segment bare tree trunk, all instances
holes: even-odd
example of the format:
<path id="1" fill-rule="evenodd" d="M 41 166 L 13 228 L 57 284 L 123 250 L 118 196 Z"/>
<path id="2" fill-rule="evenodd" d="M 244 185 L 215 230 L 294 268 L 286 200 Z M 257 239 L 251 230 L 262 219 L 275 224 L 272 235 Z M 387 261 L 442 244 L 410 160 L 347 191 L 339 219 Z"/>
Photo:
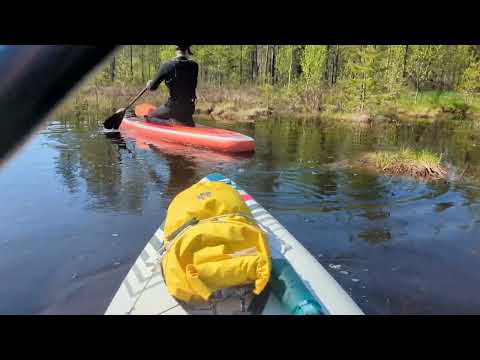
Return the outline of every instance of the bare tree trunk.
<path id="1" fill-rule="evenodd" d="M 273 86 L 275 84 L 276 66 L 276 47 L 274 44 L 272 49 L 271 66 L 271 82 Z"/>
<path id="2" fill-rule="evenodd" d="M 365 83 L 362 83 L 361 92 L 361 112 L 363 112 L 364 108 L 365 99 L 366 95 L 366 90 Z M 366 78 L 366 75 L 364 75 L 364 82 Z"/>
<path id="3" fill-rule="evenodd" d="M 441 72 L 439 78 L 438 80 L 437 78 L 437 82 L 439 82 L 441 92 L 442 91 L 444 91 L 446 83 L 445 74 L 445 69 L 443 68 L 442 67 Z"/>
<path id="4" fill-rule="evenodd" d="M 244 46 L 240 45 L 240 86 L 242 83 L 243 67 L 243 47 Z"/>
<path id="5" fill-rule="evenodd" d="M 151 51 L 148 51 L 147 54 L 147 69 L 148 79 L 151 79 L 151 67 L 152 63 L 151 58 Z M 147 50 L 149 49 L 148 47 Z"/>
<path id="6" fill-rule="evenodd" d="M 250 75 L 250 81 L 252 81 L 253 83 L 254 77 L 254 55 L 255 51 L 253 48 L 250 53 Z"/>
<path id="7" fill-rule="evenodd" d="M 388 53 L 387 58 L 387 64 L 386 66 L 388 72 L 389 67 L 390 69 L 391 55 L 391 47 L 389 46 L 387 50 Z"/>
<path id="8" fill-rule="evenodd" d="M 130 75 L 132 81 L 133 79 L 134 74 L 133 71 L 133 45 L 130 45 Z"/>
<path id="9" fill-rule="evenodd" d="M 95 86 L 95 90 L 96 102 L 96 107 L 98 111 L 99 109 L 99 99 L 98 92 L 98 88 L 99 87 Z"/>
<path id="10" fill-rule="evenodd" d="M 111 63 L 110 66 L 110 78 L 111 82 L 114 82 L 115 78 L 115 70 L 116 62 L 116 58 L 114 55 Z"/>
<path id="11" fill-rule="evenodd" d="M 417 102 L 419 91 L 419 83 L 417 79 L 416 84 L 416 88 L 415 99 L 414 103 L 417 104 Z"/>
<path id="12" fill-rule="evenodd" d="M 266 50 L 265 64 L 263 73 L 264 81 L 264 82 L 268 82 L 269 68 L 269 61 L 270 49 L 270 45 L 267 45 Z"/>
<path id="13" fill-rule="evenodd" d="M 158 69 L 159 57 L 159 53 L 158 48 L 156 45 L 154 48 L 154 52 L 153 57 L 154 55 L 153 64 L 153 74 L 155 75 Z"/>
<path id="14" fill-rule="evenodd" d="M 366 95 L 366 81 L 367 75 L 364 71 L 363 76 L 363 81 L 361 87 L 361 112 L 363 112 L 364 108 L 365 101 Z M 361 48 L 367 47 L 369 45 L 361 45 Z"/>
<path id="15" fill-rule="evenodd" d="M 325 67 L 324 71 L 323 78 L 326 82 L 327 81 L 329 80 L 330 71 L 329 73 L 330 57 L 330 45 L 327 45 L 326 49 L 325 62 Z"/>
<path id="16" fill-rule="evenodd" d="M 295 56 L 295 62 L 294 60 L 295 66 L 294 65 L 295 70 L 295 74 L 297 78 L 301 76 L 303 72 L 303 70 L 301 64 L 301 58 L 305 48 L 305 45 L 302 45 L 297 48 L 296 47 Z"/>
<path id="17" fill-rule="evenodd" d="M 338 73 L 339 54 L 340 53 L 339 46 L 340 45 L 336 45 L 335 54 L 335 60 L 333 69 L 332 74 L 332 84 L 336 84 Z"/>
<path id="18" fill-rule="evenodd" d="M 406 76 L 407 65 L 408 59 L 408 55 L 409 45 L 406 45 L 405 48 L 404 56 L 403 67 L 402 77 L 405 78 Z"/>
<path id="19" fill-rule="evenodd" d="M 145 82 L 145 71 L 144 66 L 145 58 L 144 47 L 145 46 L 141 45 L 141 68 L 142 82 Z"/>
<path id="20" fill-rule="evenodd" d="M 290 64 L 288 74 L 288 88 L 290 88 L 293 64 L 294 47 L 292 45 L 290 53 Z"/>
<path id="21" fill-rule="evenodd" d="M 256 80 L 258 76 L 258 45 L 254 45 L 256 46 L 252 49 L 251 56 L 251 80 L 252 82 L 256 81 Z"/>

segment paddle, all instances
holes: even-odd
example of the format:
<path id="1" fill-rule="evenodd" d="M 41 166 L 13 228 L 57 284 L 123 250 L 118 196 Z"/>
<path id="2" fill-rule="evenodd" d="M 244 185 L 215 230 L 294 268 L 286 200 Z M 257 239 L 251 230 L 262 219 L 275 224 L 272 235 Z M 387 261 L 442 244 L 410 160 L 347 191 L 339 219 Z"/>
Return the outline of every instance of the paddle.
<path id="1" fill-rule="evenodd" d="M 120 126 L 123 120 L 126 110 L 130 108 L 147 90 L 149 88 L 145 87 L 123 110 L 114 114 L 105 120 L 103 124 L 106 129 L 118 129 Z"/>

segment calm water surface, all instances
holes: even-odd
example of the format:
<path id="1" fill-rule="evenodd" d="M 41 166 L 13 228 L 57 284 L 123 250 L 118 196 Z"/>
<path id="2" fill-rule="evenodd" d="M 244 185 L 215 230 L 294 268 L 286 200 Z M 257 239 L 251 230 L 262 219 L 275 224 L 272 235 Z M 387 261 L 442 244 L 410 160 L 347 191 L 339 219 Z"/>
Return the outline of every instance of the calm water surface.
<path id="1" fill-rule="evenodd" d="M 0 287 L 0 314 L 103 313 L 123 278 L 164 217 L 167 206 L 175 195 L 210 172 L 219 171 L 234 179 L 275 216 L 326 268 L 367 314 L 409 314 L 478 313 L 480 309 L 480 179 L 480 130 L 465 122 L 367 127 L 358 127 L 311 120 L 273 119 L 252 125 L 214 123 L 206 120 L 201 123 L 234 129 L 255 137 L 258 151 L 250 157 L 234 157 L 167 144 L 151 144 L 117 134 L 104 134 L 95 121 L 73 115 L 60 119 L 52 119 L 0 171 L 0 283 L 9 285 Z M 424 183 L 375 175 L 349 166 L 348 161 L 367 151 L 399 148 L 404 146 L 429 149 L 441 153 L 452 169 L 452 174 L 463 174 L 462 178 L 434 183 Z"/>

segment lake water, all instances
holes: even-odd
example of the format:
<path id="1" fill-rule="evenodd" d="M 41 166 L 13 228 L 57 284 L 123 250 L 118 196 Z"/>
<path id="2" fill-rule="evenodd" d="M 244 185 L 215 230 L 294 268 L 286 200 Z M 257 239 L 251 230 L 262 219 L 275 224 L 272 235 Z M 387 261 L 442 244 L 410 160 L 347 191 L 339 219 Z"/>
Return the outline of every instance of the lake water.
<path id="1" fill-rule="evenodd" d="M 235 157 L 169 144 L 150 144 L 115 133 L 106 135 L 97 122 L 73 114 L 61 119 L 51 119 L 0 171 L 0 284 L 0 313 L 7 314 L 100 314 L 104 312 L 120 283 L 143 248 L 162 221 L 169 203 L 176 194 L 211 172 L 220 172 L 232 178 L 266 208 L 302 243 L 350 294 L 366 314 L 465 314 L 480 312 L 480 236 L 480 130 L 467 122 L 451 121 L 447 123 L 358 126 L 315 120 L 273 119 L 252 124 L 227 124 L 204 120 L 200 123 L 237 130 L 255 138 L 258 150 L 251 156 Z M 379 149 L 397 149 L 405 146 L 428 149 L 442 154 L 455 176 L 448 181 L 426 183 L 377 175 L 347 165 L 364 152 Z"/>

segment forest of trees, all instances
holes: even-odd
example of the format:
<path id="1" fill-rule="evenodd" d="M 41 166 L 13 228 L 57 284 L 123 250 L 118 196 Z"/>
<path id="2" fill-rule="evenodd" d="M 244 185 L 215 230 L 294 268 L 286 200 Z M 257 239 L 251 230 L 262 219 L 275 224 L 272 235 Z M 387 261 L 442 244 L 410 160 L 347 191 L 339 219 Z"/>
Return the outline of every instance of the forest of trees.
<path id="1" fill-rule="evenodd" d="M 312 107 L 321 108 L 326 102 L 340 110 L 355 108 L 361 111 L 366 107 L 397 98 L 403 93 L 410 92 L 417 102 L 418 95 L 425 91 L 460 92 L 467 101 L 480 91 L 480 45 L 193 45 L 194 59 L 200 64 L 199 87 L 216 87 L 233 86 L 238 87 L 259 86 L 272 92 L 284 92 L 291 96 L 298 96 L 311 103 Z M 173 45 L 128 45 L 119 49 L 108 65 L 95 77 L 95 83 L 100 86 L 115 83 L 123 86 L 144 83 L 153 77 L 161 63 L 172 58 L 175 53 Z"/>

